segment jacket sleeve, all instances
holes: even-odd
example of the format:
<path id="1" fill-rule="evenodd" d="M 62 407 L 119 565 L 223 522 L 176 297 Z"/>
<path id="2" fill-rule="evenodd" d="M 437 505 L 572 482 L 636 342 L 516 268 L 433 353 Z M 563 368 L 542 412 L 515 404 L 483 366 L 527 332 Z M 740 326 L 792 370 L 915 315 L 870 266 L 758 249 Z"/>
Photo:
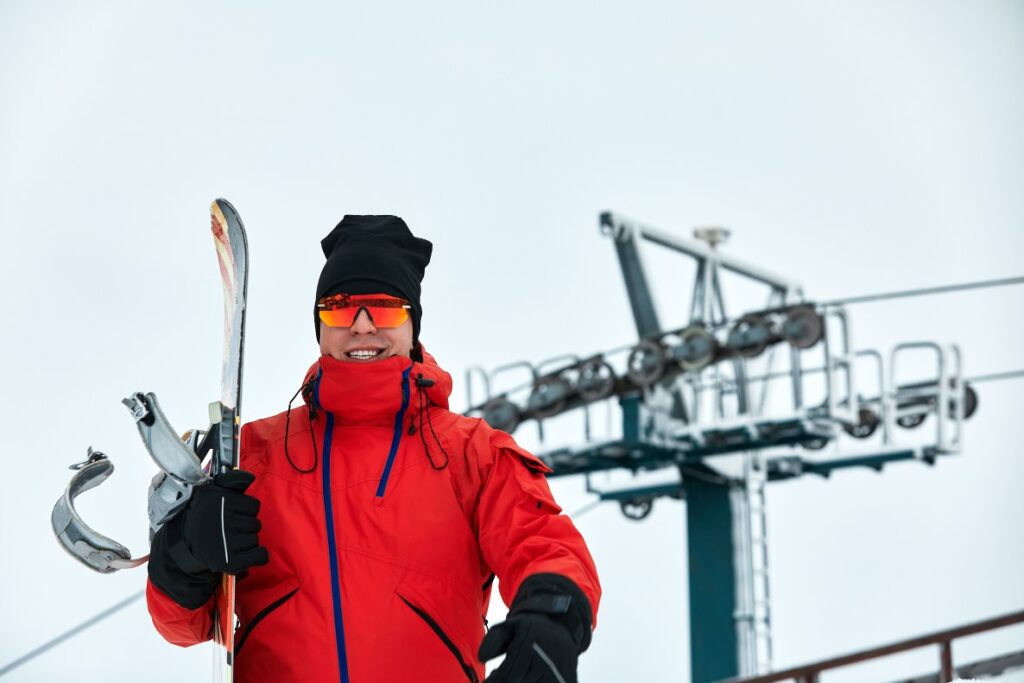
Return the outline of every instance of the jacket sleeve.
<path id="1" fill-rule="evenodd" d="M 509 434 L 481 425 L 472 438 L 482 481 L 474 519 L 480 545 L 485 561 L 498 578 L 500 592 L 506 605 L 510 605 L 524 579 L 534 574 L 553 573 L 569 578 L 583 591 L 590 603 L 595 626 L 601 591 L 595 565 L 583 538 L 570 519 L 555 502 L 545 477 L 551 470 L 535 456 L 517 445 Z"/>
<path id="2" fill-rule="evenodd" d="M 216 594 L 203 606 L 193 611 L 178 604 L 148 580 L 146 594 L 148 610 L 158 632 L 169 642 L 179 646 L 186 647 L 210 640 L 212 632 L 212 609 Z"/>
<path id="3" fill-rule="evenodd" d="M 197 609 L 189 609 L 179 604 L 155 585 L 151 580 L 147 580 L 146 596 L 149 613 L 157 630 L 168 642 L 184 648 L 213 639 L 213 609 L 219 590 L 202 606 Z M 248 464 L 252 431 L 248 422 L 241 429 L 241 449 L 240 456 L 242 464 Z"/>

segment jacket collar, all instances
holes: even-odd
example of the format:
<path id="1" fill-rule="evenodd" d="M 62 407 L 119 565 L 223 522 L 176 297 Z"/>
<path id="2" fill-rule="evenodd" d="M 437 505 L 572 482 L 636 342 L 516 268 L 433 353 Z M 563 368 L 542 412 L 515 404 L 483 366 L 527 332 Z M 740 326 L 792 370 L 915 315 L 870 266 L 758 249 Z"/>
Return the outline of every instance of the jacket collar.
<path id="1" fill-rule="evenodd" d="M 428 403 L 447 409 L 452 386 L 451 375 L 438 366 L 434 358 L 424 350 L 422 363 L 400 356 L 393 356 L 383 360 L 365 363 L 343 361 L 324 355 L 307 371 L 306 382 L 312 381 L 312 391 L 303 393 L 307 404 L 334 414 L 336 421 L 340 423 L 393 426 L 396 415 L 403 406 L 403 384 L 408 388 L 407 414 L 414 414 L 419 411 L 420 399 L 418 393 L 422 392 Z"/>

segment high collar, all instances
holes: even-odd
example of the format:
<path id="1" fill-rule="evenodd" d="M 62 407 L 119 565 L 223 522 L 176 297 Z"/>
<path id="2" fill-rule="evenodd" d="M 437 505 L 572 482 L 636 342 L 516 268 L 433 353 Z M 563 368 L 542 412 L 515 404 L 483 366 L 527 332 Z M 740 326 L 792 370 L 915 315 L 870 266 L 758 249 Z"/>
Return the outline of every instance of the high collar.
<path id="1" fill-rule="evenodd" d="M 447 409 L 452 386 L 451 376 L 437 365 L 436 361 L 424 350 L 422 363 L 400 356 L 393 356 L 383 360 L 366 363 L 343 361 L 324 355 L 307 372 L 306 381 L 313 381 L 311 392 L 303 392 L 307 403 L 312 403 L 316 408 L 332 413 L 338 423 L 392 426 L 396 416 L 406 400 L 406 413 L 415 414 L 419 409 L 422 393 L 425 401 Z"/>

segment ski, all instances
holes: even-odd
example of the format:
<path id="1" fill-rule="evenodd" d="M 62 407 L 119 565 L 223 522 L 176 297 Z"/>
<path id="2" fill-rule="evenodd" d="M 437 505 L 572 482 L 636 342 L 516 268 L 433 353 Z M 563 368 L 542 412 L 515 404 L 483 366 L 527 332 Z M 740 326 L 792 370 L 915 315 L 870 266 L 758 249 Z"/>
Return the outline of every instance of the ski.
<path id="1" fill-rule="evenodd" d="M 211 476 L 238 468 L 241 387 L 248 270 L 248 251 L 245 231 L 236 209 L 225 199 L 216 199 L 211 205 L 211 229 L 216 249 L 223 287 L 224 307 L 224 343 L 220 401 L 211 404 L 210 415 L 211 423 L 218 425 L 219 431 L 211 466 Z M 225 573 L 215 601 L 214 618 L 214 681 L 229 683 L 233 681 L 235 578 Z"/>
<path id="2" fill-rule="evenodd" d="M 208 431 L 191 430 L 183 436 L 170 425 L 154 394 L 137 392 L 122 401 L 129 409 L 148 452 L 161 470 L 150 485 L 148 511 L 151 537 L 189 501 L 193 487 L 207 483 L 217 475 L 239 467 L 240 400 L 248 271 L 248 248 L 244 227 L 234 207 L 225 199 L 215 199 L 210 208 L 212 233 L 222 281 L 224 309 L 224 340 L 220 399 L 210 405 L 210 427 Z M 89 447 L 86 460 L 70 466 L 76 472 L 50 514 L 53 531 L 59 543 L 71 556 L 98 573 L 108 573 L 141 565 L 149 559 L 148 555 L 134 558 L 126 547 L 90 527 L 77 512 L 74 501 L 80 493 L 95 488 L 113 474 L 113 464 L 104 454 Z M 233 679 L 235 581 L 233 576 L 224 573 L 213 603 L 214 681 L 231 683 Z M 204 470 L 200 459 L 212 450 L 212 454 Z"/>

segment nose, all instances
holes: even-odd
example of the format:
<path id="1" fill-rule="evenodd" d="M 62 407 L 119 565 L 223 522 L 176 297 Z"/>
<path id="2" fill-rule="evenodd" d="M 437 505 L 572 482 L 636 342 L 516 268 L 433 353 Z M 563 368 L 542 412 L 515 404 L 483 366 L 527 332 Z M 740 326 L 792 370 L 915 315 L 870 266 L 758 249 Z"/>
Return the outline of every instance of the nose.
<path id="1" fill-rule="evenodd" d="M 371 319 L 369 312 L 365 308 L 361 308 L 358 312 L 354 321 L 350 329 L 351 333 L 356 334 L 374 334 L 377 330 Z"/>

